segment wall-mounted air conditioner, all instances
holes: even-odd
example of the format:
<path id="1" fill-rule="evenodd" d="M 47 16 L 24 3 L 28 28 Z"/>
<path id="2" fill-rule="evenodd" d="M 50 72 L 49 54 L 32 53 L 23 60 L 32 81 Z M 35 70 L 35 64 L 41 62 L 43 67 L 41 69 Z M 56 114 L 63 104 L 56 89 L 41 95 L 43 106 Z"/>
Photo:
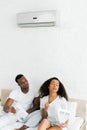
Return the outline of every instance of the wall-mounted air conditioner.
<path id="1" fill-rule="evenodd" d="M 51 26 L 55 26 L 56 24 L 56 11 L 54 10 L 47 10 L 43 11 L 34 11 L 21 13 L 17 13 L 16 17 L 17 15 L 17 22 L 18 26 L 23 27 L 40 27 L 41 26 L 45 27 L 48 26 L 46 27 Z"/>

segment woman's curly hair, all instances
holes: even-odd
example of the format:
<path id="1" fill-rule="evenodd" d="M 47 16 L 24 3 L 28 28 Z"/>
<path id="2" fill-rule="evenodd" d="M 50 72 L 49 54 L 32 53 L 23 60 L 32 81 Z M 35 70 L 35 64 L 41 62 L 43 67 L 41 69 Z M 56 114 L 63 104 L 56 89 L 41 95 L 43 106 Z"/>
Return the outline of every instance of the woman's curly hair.
<path id="1" fill-rule="evenodd" d="M 67 100 L 68 100 L 68 96 L 65 89 L 63 85 L 57 77 L 53 77 L 49 79 L 44 82 L 41 86 L 39 90 L 39 95 L 41 98 L 45 96 L 49 95 L 49 86 L 51 81 L 53 80 L 57 80 L 59 83 L 59 89 L 57 93 L 59 96 L 63 97 Z"/>

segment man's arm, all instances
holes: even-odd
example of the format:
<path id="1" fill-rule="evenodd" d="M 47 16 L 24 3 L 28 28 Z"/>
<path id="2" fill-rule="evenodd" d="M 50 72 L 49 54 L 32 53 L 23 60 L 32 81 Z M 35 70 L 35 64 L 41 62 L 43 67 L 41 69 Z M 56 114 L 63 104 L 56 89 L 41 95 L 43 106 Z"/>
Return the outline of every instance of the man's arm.
<path id="1" fill-rule="evenodd" d="M 27 110 L 27 111 L 29 114 L 36 110 L 40 109 L 40 97 L 36 97 L 35 99 L 34 97 L 33 106 L 31 109 Z"/>
<path id="2" fill-rule="evenodd" d="M 3 110 L 8 113 L 9 112 L 16 113 L 16 111 L 14 107 L 12 105 L 14 101 L 13 99 L 9 98 L 8 98 L 4 106 L 3 105 Z"/>

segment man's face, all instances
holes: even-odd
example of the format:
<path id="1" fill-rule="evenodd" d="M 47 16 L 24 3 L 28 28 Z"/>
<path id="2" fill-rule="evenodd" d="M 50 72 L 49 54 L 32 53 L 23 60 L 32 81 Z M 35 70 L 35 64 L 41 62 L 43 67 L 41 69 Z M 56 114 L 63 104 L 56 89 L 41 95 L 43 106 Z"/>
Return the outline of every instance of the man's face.
<path id="1" fill-rule="evenodd" d="M 18 80 L 18 85 L 22 88 L 24 89 L 25 87 L 25 89 L 29 87 L 29 84 L 27 79 L 23 76 L 19 79 Z"/>

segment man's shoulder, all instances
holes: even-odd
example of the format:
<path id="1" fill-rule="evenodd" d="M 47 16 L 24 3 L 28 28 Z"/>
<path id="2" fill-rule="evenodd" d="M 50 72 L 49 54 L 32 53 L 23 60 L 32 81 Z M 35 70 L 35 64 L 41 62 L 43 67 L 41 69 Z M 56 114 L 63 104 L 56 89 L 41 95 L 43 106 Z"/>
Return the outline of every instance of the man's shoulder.
<path id="1" fill-rule="evenodd" d="M 30 96 L 30 94 L 33 95 L 35 98 L 36 96 L 36 95 L 34 91 L 35 90 L 31 88 L 30 87 L 28 92 Z"/>
<path id="2" fill-rule="evenodd" d="M 14 88 L 10 91 L 12 92 L 15 92 L 20 90 L 20 88 L 16 88 L 18 87 Z"/>
<path id="3" fill-rule="evenodd" d="M 18 94 L 20 90 L 19 88 L 16 88 L 12 89 L 9 95 L 9 97 L 15 94 Z"/>

